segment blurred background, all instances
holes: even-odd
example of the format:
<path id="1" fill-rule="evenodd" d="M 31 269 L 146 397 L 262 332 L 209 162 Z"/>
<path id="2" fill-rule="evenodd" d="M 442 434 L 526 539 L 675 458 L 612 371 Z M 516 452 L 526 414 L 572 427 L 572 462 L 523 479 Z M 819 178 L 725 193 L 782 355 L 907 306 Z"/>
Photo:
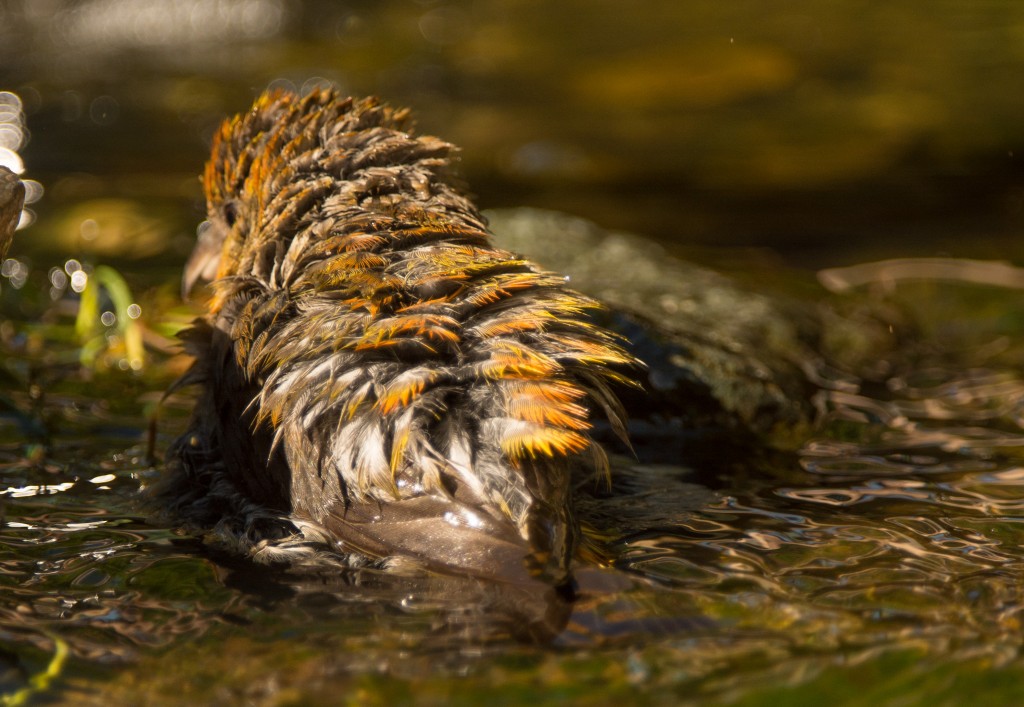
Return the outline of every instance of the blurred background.
<path id="1" fill-rule="evenodd" d="M 693 259 L 722 260 L 705 246 L 754 247 L 756 254 L 798 267 L 815 268 L 902 255 L 942 255 L 1023 260 L 1019 241 L 1024 230 L 1024 4 L 1007 0 L 917 2 L 710 0 L 668 1 L 418 0 L 6 0 L 0 3 L 0 88 L 19 97 L 24 115 L 22 134 L 6 143 L 24 161 L 24 176 L 41 184 L 33 226 L 18 239 L 11 254 L 25 262 L 61 256 L 176 271 L 188 253 L 203 212 L 198 177 L 212 132 L 223 116 L 243 109 L 269 84 L 304 88 L 327 81 L 355 94 L 373 93 L 414 109 L 420 129 L 461 145 L 463 173 L 482 208 L 531 205 L 568 211 L 606 227 L 642 233 Z"/>

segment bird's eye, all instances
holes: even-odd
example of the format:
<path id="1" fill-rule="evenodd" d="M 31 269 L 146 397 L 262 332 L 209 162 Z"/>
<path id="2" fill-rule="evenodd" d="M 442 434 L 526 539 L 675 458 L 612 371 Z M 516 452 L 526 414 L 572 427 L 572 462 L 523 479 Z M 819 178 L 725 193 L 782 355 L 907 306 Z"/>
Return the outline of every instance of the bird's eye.
<path id="1" fill-rule="evenodd" d="M 226 202 L 222 207 L 222 215 L 224 220 L 229 228 L 233 227 L 238 217 L 238 206 L 233 202 Z"/>

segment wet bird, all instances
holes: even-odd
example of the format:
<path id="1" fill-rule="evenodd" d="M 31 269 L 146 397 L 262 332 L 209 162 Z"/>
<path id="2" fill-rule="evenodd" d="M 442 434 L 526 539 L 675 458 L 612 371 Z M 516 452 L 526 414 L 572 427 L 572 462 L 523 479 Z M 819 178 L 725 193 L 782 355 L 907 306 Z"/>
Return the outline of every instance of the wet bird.
<path id="1" fill-rule="evenodd" d="M 215 136 L 204 179 L 209 221 L 186 267 L 184 287 L 208 280 L 212 289 L 207 314 L 182 336 L 196 363 L 179 383 L 203 386 L 188 432 L 169 451 L 171 472 L 160 493 L 180 517 L 231 541 L 235 548 L 267 561 L 328 556 L 352 565 L 416 568 L 506 581 L 568 586 L 579 529 L 572 510 L 573 480 L 607 473 L 607 456 L 590 436 L 594 411 L 625 439 L 625 418 L 612 387 L 629 381 L 629 369 L 638 365 L 615 336 L 587 318 L 599 304 L 567 287 L 565 279 L 495 245 L 483 218 L 450 172 L 455 147 L 439 139 L 413 133 L 407 112 L 370 99 L 347 99 L 332 90 L 316 90 L 305 96 L 273 91 L 258 98 L 251 110 L 225 122 Z"/>

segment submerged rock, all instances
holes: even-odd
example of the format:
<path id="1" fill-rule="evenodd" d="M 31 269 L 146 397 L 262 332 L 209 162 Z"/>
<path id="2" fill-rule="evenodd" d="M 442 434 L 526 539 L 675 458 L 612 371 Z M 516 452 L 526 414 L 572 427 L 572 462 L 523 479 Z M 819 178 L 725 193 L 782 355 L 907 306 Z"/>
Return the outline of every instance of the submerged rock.
<path id="1" fill-rule="evenodd" d="M 663 430 L 675 420 L 681 430 L 720 428 L 736 434 L 749 433 L 763 440 L 774 437 L 781 440 L 814 420 L 812 397 L 817 388 L 807 375 L 820 358 L 811 344 L 817 337 L 814 307 L 771 298 L 744 288 L 722 274 L 671 257 L 656 242 L 636 235 L 606 231 L 585 220 L 556 212 L 524 208 L 489 212 L 487 216 L 500 244 L 568 277 L 571 286 L 602 301 L 612 309 L 611 325 L 628 339 L 632 352 L 648 366 L 644 394 L 623 394 L 635 431 L 638 421 L 657 419 Z"/>

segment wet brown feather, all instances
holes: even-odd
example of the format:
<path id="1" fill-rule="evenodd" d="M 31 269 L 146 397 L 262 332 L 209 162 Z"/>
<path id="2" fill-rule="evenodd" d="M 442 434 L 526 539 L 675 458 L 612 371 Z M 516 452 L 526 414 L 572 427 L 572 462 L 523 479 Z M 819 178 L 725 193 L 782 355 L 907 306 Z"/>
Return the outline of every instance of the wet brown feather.
<path id="1" fill-rule="evenodd" d="M 304 97 L 278 91 L 259 97 L 251 111 L 227 121 L 216 135 L 204 179 L 211 226 L 189 263 L 186 283 L 216 271 L 208 314 L 184 337 L 197 362 L 189 377 L 204 386 L 189 433 L 174 446 L 171 483 L 165 492 L 183 516 L 201 524 L 227 523 L 254 547 L 267 540 L 255 516 L 277 517 L 329 540 L 341 555 L 411 559 L 427 567 L 508 578 L 542 575 L 556 582 L 565 581 L 577 530 L 571 511 L 570 478 L 573 468 L 600 466 L 604 457 L 589 438 L 591 407 L 596 403 L 624 435 L 624 414 L 610 387 L 623 377 L 615 369 L 636 364 L 614 337 L 585 318 L 596 302 L 565 287 L 565 280 L 495 246 L 478 211 L 448 175 L 454 147 L 436 138 L 411 133 L 406 111 L 320 89 Z M 508 568 L 509 547 L 519 547 L 520 566 Z"/>

